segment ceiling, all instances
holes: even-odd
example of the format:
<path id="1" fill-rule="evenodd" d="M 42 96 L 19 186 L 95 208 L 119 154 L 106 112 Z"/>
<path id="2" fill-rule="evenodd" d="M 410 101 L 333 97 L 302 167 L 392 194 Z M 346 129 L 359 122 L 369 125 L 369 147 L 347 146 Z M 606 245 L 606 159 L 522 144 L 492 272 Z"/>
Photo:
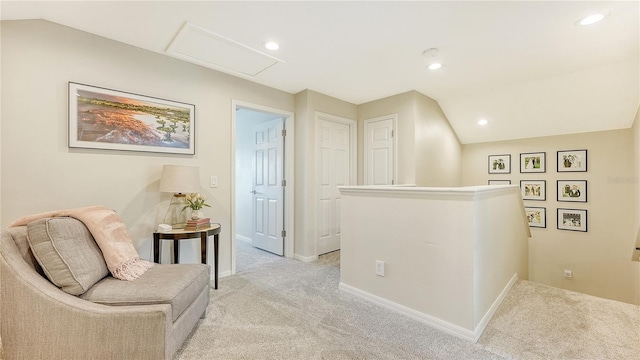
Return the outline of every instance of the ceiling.
<path id="1" fill-rule="evenodd" d="M 282 2 L 94 1 L 42 2 L 20 1 L 1 1 L 1 20 L 44 19 L 152 51 L 210 67 L 291 93 L 309 89 L 356 104 L 360 104 L 412 90 L 418 91 L 438 101 L 461 141 L 471 143 L 625 128 L 631 127 L 640 103 L 640 1 L 582 1 L 411 1 L 368 2 L 356 1 Z M 177 54 L 175 42 L 186 22 L 204 34 L 214 35 L 232 45 L 266 64 L 245 74 Z M 576 26 L 577 19 L 594 12 L 608 13 L 604 20 L 591 26 Z M 261 47 L 266 40 L 276 40 L 281 46 L 276 52 Z M 444 65 L 437 71 L 427 70 L 426 65 L 435 59 Z M 429 48 L 438 48 L 436 56 L 426 57 L 422 53 Z M 214 45 L 194 45 L 190 48 L 205 51 Z M 477 124 L 479 118 L 486 118 L 489 123 L 485 127 Z"/>

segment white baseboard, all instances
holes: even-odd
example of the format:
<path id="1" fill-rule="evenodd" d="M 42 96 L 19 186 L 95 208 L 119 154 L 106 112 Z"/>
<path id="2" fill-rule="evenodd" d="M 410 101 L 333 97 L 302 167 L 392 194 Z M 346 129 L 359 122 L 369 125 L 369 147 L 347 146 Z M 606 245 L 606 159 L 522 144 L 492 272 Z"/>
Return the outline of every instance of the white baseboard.
<path id="1" fill-rule="evenodd" d="M 294 254 L 294 259 L 304 262 L 310 262 L 314 261 L 318 259 L 318 256 L 303 256 L 298 254 Z"/>
<path id="2" fill-rule="evenodd" d="M 515 274 L 505 287 L 483 318 L 473 331 L 432 316 L 407 307 L 351 286 L 341 282 L 339 284 L 339 289 L 347 293 L 354 295 L 398 313 L 409 317 L 451 335 L 476 343 L 482 334 L 489 321 L 517 279 L 517 274 Z"/>
<path id="3" fill-rule="evenodd" d="M 474 332 L 476 335 L 474 342 L 476 342 L 482 334 L 489 322 L 500 305 L 509 292 L 512 287 L 518 279 L 518 273 L 514 274 L 500 294 L 496 299 L 492 305 L 485 314 L 475 329 Z"/>
<path id="4" fill-rule="evenodd" d="M 238 234 L 237 233 L 235 237 L 237 241 L 238 240 L 249 243 L 252 243 L 252 239 L 248 237 Z"/>
<path id="5" fill-rule="evenodd" d="M 362 298 L 366 300 L 384 307 L 388 309 L 414 319 L 422 323 L 426 324 L 444 332 L 469 341 L 474 341 L 474 333 L 470 330 L 461 327 L 430 315 L 423 313 L 372 294 L 343 283 L 342 282 L 338 285 L 340 290 Z"/>
<path id="6" fill-rule="evenodd" d="M 233 275 L 232 274 L 230 270 L 226 270 L 228 271 L 220 272 L 219 271 L 218 277 L 221 278 L 229 276 Z"/>

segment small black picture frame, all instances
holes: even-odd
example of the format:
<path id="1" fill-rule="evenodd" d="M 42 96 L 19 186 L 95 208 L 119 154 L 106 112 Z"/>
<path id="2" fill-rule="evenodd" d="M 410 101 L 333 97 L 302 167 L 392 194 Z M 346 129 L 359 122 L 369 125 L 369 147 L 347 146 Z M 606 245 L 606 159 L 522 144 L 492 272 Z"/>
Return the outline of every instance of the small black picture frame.
<path id="1" fill-rule="evenodd" d="M 520 173 L 546 173 L 546 152 L 536 152 L 532 153 L 520 153 Z"/>
<path id="2" fill-rule="evenodd" d="M 587 209 L 573 209 L 557 208 L 557 226 L 558 230 L 565 230 L 572 231 L 587 232 L 588 228 Z"/>
<path id="3" fill-rule="evenodd" d="M 511 174 L 511 154 L 502 154 L 500 155 L 488 155 L 488 174 Z"/>
<path id="4" fill-rule="evenodd" d="M 587 203 L 587 180 L 557 180 L 557 201 L 562 202 L 578 202 Z"/>
<path id="5" fill-rule="evenodd" d="M 586 149 L 581 149 L 579 150 L 567 150 L 557 151 L 557 172 L 587 172 L 587 162 L 588 158 Z"/>
<path id="6" fill-rule="evenodd" d="M 530 227 L 541 228 L 546 228 L 546 207 L 530 207 L 526 206 L 525 211 L 527 218 L 528 223 Z"/>
<path id="7" fill-rule="evenodd" d="M 511 180 L 488 180 L 488 185 L 509 185 L 511 184 Z"/>
<path id="8" fill-rule="evenodd" d="M 521 180 L 520 183 L 521 193 L 523 200 L 546 201 L 546 180 Z"/>

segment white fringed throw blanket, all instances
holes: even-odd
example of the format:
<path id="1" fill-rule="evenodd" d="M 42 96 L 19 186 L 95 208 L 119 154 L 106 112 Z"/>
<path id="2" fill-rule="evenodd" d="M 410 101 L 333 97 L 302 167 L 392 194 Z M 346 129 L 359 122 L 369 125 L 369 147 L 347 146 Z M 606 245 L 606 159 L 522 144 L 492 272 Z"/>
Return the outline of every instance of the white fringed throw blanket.
<path id="1" fill-rule="evenodd" d="M 102 252 L 108 268 L 115 278 L 129 281 L 137 279 L 148 269 L 154 265 L 153 263 L 140 259 L 125 225 L 115 211 L 101 206 L 91 206 L 82 208 L 54 211 L 26 216 L 14 221 L 9 227 L 21 226 L 26 225 L 35 220 L 52 217 L 71 217 L 83 222 L 93 236 Z"/>

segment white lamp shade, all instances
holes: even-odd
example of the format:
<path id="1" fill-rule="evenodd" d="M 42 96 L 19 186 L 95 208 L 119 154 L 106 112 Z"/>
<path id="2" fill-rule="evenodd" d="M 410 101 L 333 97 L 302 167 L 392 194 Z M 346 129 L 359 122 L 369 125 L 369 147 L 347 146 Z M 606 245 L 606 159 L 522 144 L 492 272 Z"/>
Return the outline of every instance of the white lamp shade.
<path id="1" fill-rule="evenodd" d="M 192 166 L 172 165 L 164 165 L 162 171 L 159 188 L 160 192 L 183 193 L 200 192 L 200 182 L 199 167 Z"/>

